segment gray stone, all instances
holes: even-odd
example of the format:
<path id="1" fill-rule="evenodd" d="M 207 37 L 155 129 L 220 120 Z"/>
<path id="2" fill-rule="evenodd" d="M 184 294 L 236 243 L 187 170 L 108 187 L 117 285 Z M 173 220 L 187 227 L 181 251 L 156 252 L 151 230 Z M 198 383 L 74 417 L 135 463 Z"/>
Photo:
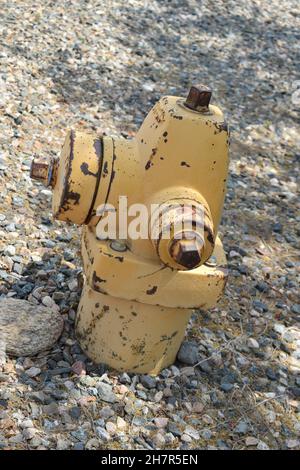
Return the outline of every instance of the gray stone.
<path id="1" fill-rule="evenodd" d="M 23 420 L 20 424 L 20 427 L 24 429 L 25 428 L 30 428 L 34 427 L 33 421 L 32 420 L 27 418 L 28 419 Z"/>
<path id="2" fill-rule="evenodd" d="M 147 395 L 144 391 L 140 390 L 137 390 L 136 394 L 138 398 L 140 398 L 144 400 L 147 400 Z"/>
<path id="3" fill-rule="evenodd" d="M 189 341 L 186 341 L 182 343 L 182 344 L 177 355 L 177 359 L 181 362 L 185 364 L 191 365 L 195 365 L 199 360 L 198 346 L 194 343 Z"/>
<path id="4" fill-rule="evenodd" d="M 42 445 L 43 441 L 39 437 L 35 437 L 33 438 L 32 438 L 30 442 L 30 446 L 35 448 L 41 445 Z"/>
<path id="5" fill-rule="evenodd" d="M 113 403 L 117 401 L 117 397 L 116 396 L 112 390 L 112 386 L 103 382 L 99 382 L 97 386 L 97 390 L 99 398 L 104 401 L 109 403 Z"/>
<path id="6" fill-rule="evenodd" d="M 32 367 L 28 369 L 27 368 L 26 373 L 28 376 L 33 378 L 37 376 L 41 373 L 41 369 L 36 367 Z"/>
<path id="7" fill-rule="evenodd" d="M 157 433 L 153 438 L 153 443 L 155 447 L 160 449 L 164 447 L 166 442 L 165 438 L 161 433 Z"/>
<path id="8" fill-rule="evenodd" d="M 129 376 L 125 371 L 124 373 L 122 373 L 119 379 L 122 384 L 130 384 L 131 382 L 131 380 Z"/>
<path id="9" fill-rule="evenodd" d="M 79 441 L 82 442 L 82 441 L 86 441 L 87 437 L 87 433 L 84 429 L 80 428 L 74 431 L 71 431 L 71 435 Z"/>
<path id="10" fill-rule="evenodd" d="M 14 263 L 13 270 L 16 273 L 20 275 L 22 274 L 23 270 L 23 265 L 19 263 Z"/>
<path id="11" fill-rule="evenodd" d="M 226 393 L 230 392 L 234 387 L 234 385 L 230 383 L 222 383 L 220 386 L 221 390 L 222 390 Z"/>
<path id="12" fill-rule="evenodd" d="M 65 250 L 63 254 L 65 260 L 68 261 L 72 261 L 74 258 L 74 253 L 70 250 Z"/>
<path id="13" fill-rule="evenodd" d="M 9 380 L 9 376 L 7 374 L 1 373 L 0 374 L 0 383 L 3 382 L 5 382 Z"/>
<path id="14" fill-rule="evenodd" d="M 169 422 L 168 427 L 168 431 L 174 435 L 175 436 L 179 437 L 183 434 L 182 433 L 175 423 L 173 422 Z"/>
<path id="15" fill-rule="evenodd" d="M 67 440 L 62 438 L 58 438 L 57 441 L 57 450 L 65 450 L 69 449 L 70 445 L 70 442 Z"/>
<path id="16" fill-rule="evenodd" d="M 88 375 L 80 377 L 80 383 L 88 387 L 94 387 L 97 383 L 97 379 Z"/>
<path id="17" fill-rule="evenodd" d="M 183 435 L 182 433 L 181 440 L 186 443 L 190 443 L 192 442 L 192 438 L 188 435 L 184 433 Z"/>
<path id="18" fill-rule="evenodd" d="M 57 415 L 58 413 L 59 412 L 57 403 L 53 402 L 50 403 L 44 406 L 43 410 L 46 415 Z"/>
<path id="19" fill-rule="evenodd" d="M 199 366 L 200 370 L 208 374 L 212 372 L 212 367 L 210 365 L 208 360 L 205 360 L 199 364 Z"/>
<path id="20" fill-rule="evenodd" d="M 156 417 L 158 418 L 154 418 L 154 423 L 157 428 L 165 428 L 168 424 L 169 419 L 165 417 Z"/>
<path id="21" fill-rule="evenodd" d="M 260 440 L 258 443 L 257 448 L 257 450 L 269 450 L 269 446 L 263 441 Z"/>
<path id="22" fill-rule="evenodd" d="M 291 387 L 290 390 L 293 395 L 297 398 L 300 398 L 300 387 Z"/>
<path id="23" fill-rule="evenodd" d="M 116 433 L 117 429 L 117 428 L 116 424 L 110 421 L 106 423 L 106 429 L 107 431 L 110 435 L 114 435 Z"/>
<path id="24" fill-rule="evenodd" d="M 22 434 L 20 433 L 15 434 L 17 435 L 12 436 L 9 438 L 9 442 L 15 444 L 19 444 L 23 442 L 24 440 L 24 438 Z"/>
<path id="25" fill-rule="evenodd" d="M 16 250 L 15 246 L 11 245 L 8 245 L 5 249 L 4 254 L 8 256 L 14 256 L 16 254 Z"/>
<path id="26" fill-rule="evenodd" d="M 238 434 L 246 434 L 248 432 L 249 428 L 248 424 L 245 422 L 244 421 L 240 421 L 236 427 L 234 428 L 234 432 Z"/>
<path id="27" fill-rule="evenodd" d="M 208 429 L 206 429 L 202 431 L 201 434 L 201 435 L 203 438 L 204 439 L 209 440 L 212 436 L 212 432 Z"/>
<path id="28" fill-rule="evenodd" d="M 275 381 L 277 377 L 276 378 L 276 374 L 271 368 L 267 368 L 266 370 L 266 374 L 269 379 L 273 381 Z"/>
<path id="29" fill-rule="evenodd" d="M 76 420 L 80 418 L 81 412 L 81 408 L 79 407 L 72 407 L 69 411 L 70 416 L 74 419 L 76 419 Z"/>
<path id="30" fill-rule="evenodd" d="M 140 377 L 140 381 L 145 388 L 150 389 L 155 388 L 156 386 L 156 382 L 155 378 L 148 375 L 143 375 Z"/>
<path id="31" fill-rule="evenodd" d="M 31 392 L 29 395 L 29 399 L 32 400 L 33 400 L 38 403 L 44 404 L 48 404 L 51 402 L 51 398 L 46 394 L 42 391 L 37 391 L 35 392 Z"/>
<path id="32" fill-rule="evenodd" d="M 245 443 L 247 447 L 252 446 L 254 446 L 258 444 L 258 440 L 257 438 L 252 436 L 247 436 L 249 437 L 246 437 Z"/>
<path id="33" fill-rule="evenodd" d="M 0 341 L 5 343 L 6 353 L 17 356 L 26 356 L 35 355 L 40 352 L 51 348 L 61 335 L 63 327 L 63 321 L 61 315 L 53 312 L 44 307 L 35 305 L 25 300 L 9 298 L 5 299 L 0 299 Z"/>
<path id="34" fill-rule="evenodd" d="M 73 449 L 74 450 L 84 450 L 84 443 L 78 442 L 74 444 Z"/>
<path id="35" fill-rule="evenodd" d="M 106 419 L 110 418 L 111 417 L 115 414 L 114 411 L 110 407 L 106 406 L 101 409 L 99 414 L 101 418 Z"/>
<path id="36" fill-rule="evenodd" d="M 42 298 L 42 301 L 43 305 L 49 308 L 52 308 L 55 304 L 54 300 L 49 296 L 46 296 Z"/>
<path id="37" fill-rule="evenodd" d="M 253 306 L 257 311 L 262 312 L 267 312 L 268 310 L 268 306 L 259 300 L 254 299 L 256 300 L 253 301 Z"/>
<path id="38" fill-rule="evenodd" d="M 106 442 L 110 440 L 110 434 L 103 428 L 99 426 L 96 427 L 96 432 L 98 436 L 102 441 Z"/>
<path id="39" fill-rule="evenodd" d="M 85 449 L 89 450 L 96 449 L 99 447 L 100 443 L 100 441 L 99 440 L 95 438 L 92 438 L 88 440 L 85 445 Z"/>
<path id="40" fill-rule="evenodd" d="M 199 440 L 200 436 L 198 431 L 194 428 L 191 426 L 187 426 L 184 431 L 184 434 L 189 436 L 193 439 L 195 440 Z"/>
<path id="41" fill-rule="evenodd" d="M 25 439 L 28 440 L 32 439 L 35 435 L 36 433 L 36 429 L 32 428 L 25 428 L 22 433 Z"/>
<path id="42" fill-rule="evenodd" d="M 293 306 L 292 304 L 291 311 L 294 313 L 300 315 L 300 304 L 294 304 Z"/>
<path id="43" fill-rule="evenodd" d="M 259 344 L 255 338 L 249 338 L 248 341 L 248 346 L 253 349 L 259 349 Z"/>

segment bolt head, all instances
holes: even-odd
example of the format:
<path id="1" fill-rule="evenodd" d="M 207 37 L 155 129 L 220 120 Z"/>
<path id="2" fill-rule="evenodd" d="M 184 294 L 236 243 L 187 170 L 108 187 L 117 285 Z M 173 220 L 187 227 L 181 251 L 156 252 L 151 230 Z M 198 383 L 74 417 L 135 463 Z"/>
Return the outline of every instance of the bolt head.
<path id="1" fill-rule="evenodd" d="M 110 248 L 114 250 L 114 251 L 123 252 L 127 251 L 127 247 L 126 244 L 118 240 L 113 240 L 110 244 Z"/>
<path id="2" fill-rule="evenodd" d="M 171 245 L 170 252 L 171 257 L 180 265 L 187 269 L 193 269 L 199 266 L 201 262 L 201 258 L 203 245 L 196 239 L 181 239 L 179 240 L 174 240 Z"/>
<path id="3" fill-rule="evenodd" d="M 212 90 L 205 85 L 200 84 L 191 87 L 185 103 L 187 107 L 195 111 L 204 112 L 208 110 L 210 101 L 212 94 Z"/>

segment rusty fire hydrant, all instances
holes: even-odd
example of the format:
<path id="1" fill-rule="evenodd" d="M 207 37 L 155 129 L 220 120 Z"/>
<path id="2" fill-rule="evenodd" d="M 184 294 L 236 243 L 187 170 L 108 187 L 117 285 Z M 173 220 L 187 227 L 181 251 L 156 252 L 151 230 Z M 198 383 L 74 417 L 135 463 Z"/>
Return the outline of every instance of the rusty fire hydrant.
<path id="1" fill-rule="evenodd" d="M 184 336 L 186 325 L 194 309 L 206 309 L 214 306 L 222 295 L 227 277 L 226 260 L 221 242 L 217 235 L 225 193 L 228 168 L 228 129 L 220 109 L 210 104 L 211 93 L 210 88 L 200 85 L 191 87 L 187 99 L 171 96 L 162 97 L 150 111 L 134 139 L 114 138 L 74 131 L 68 132 L 60 158 L 45 162 L 35 158 L 32 164 L 31 177 L 53 187 L 53 212 L 56 219 L 83 225 L 82 252 L 85 281 L 76 319 L 76 333 L 82 347 L 90 358 L 97 362 L 105 363 L 118 370 L 154 374 L 173 363 Z M 136 237 L 123 228 L 133 222 L 137 203 L 145 208 L 143 215 L 146 226 L 143 237 Z M 113 235 L 104 233 L 104 220 L 116 216 L 117 230 Z M 123 205 L 125 196 L 128 210 L 127 221 Z M 184 222 L 191 222 L 189 230 L 185 228 Z M 197 223 L 197 217 L 202 220 L 202 225 Z M 177 210 L 187 206 L 188 210 Z"/>

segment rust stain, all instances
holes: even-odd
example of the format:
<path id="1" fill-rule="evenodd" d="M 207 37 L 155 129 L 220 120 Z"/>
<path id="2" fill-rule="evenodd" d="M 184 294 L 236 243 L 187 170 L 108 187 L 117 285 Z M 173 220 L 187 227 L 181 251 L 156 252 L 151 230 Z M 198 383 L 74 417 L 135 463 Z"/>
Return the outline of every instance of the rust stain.
<path id="1" fill-rule="evenodd" d="M 94 193 L 90 208 L 88 214 L 84 223 L 87 225 L 94 214 L 94 211 L 93 211 L 98 192 L 101 178 L 101 174 L 103 162 L 103 143 L 102 138 L 97 138 L 99 139 L 95 139 L 94 144 L 95 153 L 96 153 L 98 161 L 98 171 L 96 175 L 97 179 Z"/>
<path id="2" fill-rule="evenodd" d="M 148 161 L 145 166 L 146 171 L 147 170 L 152 166 L 153 166 L 153 159 L 155 155 L 157 152 L 157 148 L 153 148 L 155 149 L 152 149 L 152 152 Z"/>
<path id="3" fill-rule="evenodd" d="M 112 139 L 113 147 L 113 158 L 112 165 L 111 176 L 107 192 L 104 205 L 105 204 L 106 204 L 109 198 L 110 193 L 112 184 L 115 177 L 115 172 L 114 167 L 116 159 L 117 158 L 115 152 L 115 143 L 114 139 Z"/>
<path id="4" fill-rule="evenodd" d="M 207 240 L 213 245 L 215 242 L 214 235 L 211 229 L 211 228 L 206 225 L 204 226 L 204 230 L 207 234 Z"/>
<path id="5" fill-rule="evenodd" d="M 91 172 L 89 169 L 88 163 L 85 162 L 81 164 L 80 168 L 83 174 L 86 175 L 90 175 L 96 177 L 97 177 L 98 173 L 99 172 L 95 173 Z"/>
<path id="6" fill-rule="evenodd" d="M 102 175 L 104 179 L 108 174 L 108 163 L 106 160 L 103 166 L 103 171 Z"/>
<path id="7" fill-rule="evenodd" d="M 70 136 L 70 150 L 69 159 L 66 159 L 66 174 L 61 198 L 58 213 L 62 211 L 67 212 L 70 208 L 70 201 L 75 201 L 75 204 L 79 204 L 80 198 L 80 194 L 70 191 L 70 182 L 71 184 L 70 178 L 72 171 L 72 163 L 74 159 L 74 149 L 75 131 L 71 129 Z"/>
<path id="8" fill-rule="evenodd" d="M 220 123 L 219 122 L 215 122 L 213 123 L 216 129 L 215 134 L 217 133 L 221 133 L 222 131 L 226 131 L 224 132 L 228 133 L 228 125 L 226 121 Z"/>
<path id="9" fill-rule="evenodd" d="M 154 286 L 146 291 L 147 295 L 154 295 L 158 288 L 158 286 Z"/>

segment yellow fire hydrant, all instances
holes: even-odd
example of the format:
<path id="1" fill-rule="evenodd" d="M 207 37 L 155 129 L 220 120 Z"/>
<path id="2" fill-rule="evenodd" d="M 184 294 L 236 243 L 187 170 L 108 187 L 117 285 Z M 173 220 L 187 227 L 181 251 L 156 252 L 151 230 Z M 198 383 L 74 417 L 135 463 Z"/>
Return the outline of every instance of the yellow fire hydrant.
<path id="1" fill-rule="evenodd" d="M 171 96 L 162 97 L 150 111 L 133 140 L 71 131 L 67 134 L 60 158 L 46 162 L 35 158 L 31 170 L 31 177 L 53 187 L 53 210 L 55 218 L 84 226 L 82 240 L 82 254 L 85 280 L 76 320 L 76 333 L 82 347 L 88 356 L 97 363 L 105 363 L 118 370 L 154 374 L 173 363 L 184 336 L 186 326 L 193 310 L 212 308 L 222 295 L 227 277 L 226 260 L 221 242 L 217 235 L 225 193 L 228 168 L 228 129 L 220 108 L 210 105 L 211 91 L 205 85 L 191 87 L 187 99 Z"/>

